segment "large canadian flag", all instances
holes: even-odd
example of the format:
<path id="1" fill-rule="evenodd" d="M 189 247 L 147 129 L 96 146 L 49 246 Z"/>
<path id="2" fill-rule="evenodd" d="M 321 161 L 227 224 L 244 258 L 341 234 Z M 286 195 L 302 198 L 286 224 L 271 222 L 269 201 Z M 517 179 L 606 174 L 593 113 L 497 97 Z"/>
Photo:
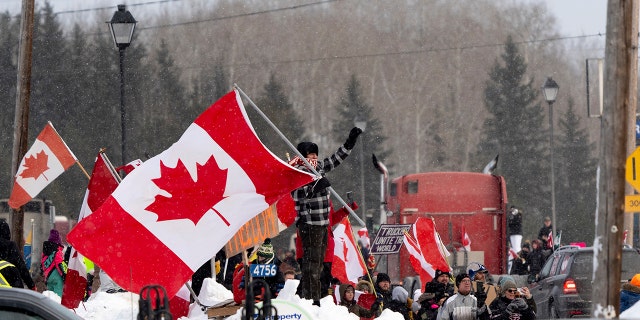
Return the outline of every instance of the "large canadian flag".
<path id="1" fill-rule="evenodd" d="M 115 172 L 107 165 L 104 153 L 100 152 L 96 159 L 79 215 L 78 222 L 89 216 L 94 211 L 98 209 L 116 188 L 119 182 Z M 87 284 L 87 269 L 85 264 L 83 255 L 79 253 L 72 246 L 68 267 L 68 271 L 65 279 L 61 304 L 71 309 L 77 308 L 80 302 L 84 297 Z"/>
<path id="2" fill-rule="evenodd" d="M 425 283 L 430 282 L 433 278 L 435 274 L 435 270 L 432 265 L 428 263 L 425 259 L 421 249 L 418 243 L 409 233 L 405 233 L 403 241 L 406 248 L 410 255 L 410 262 L 413 268 L 420 277 L 421 283 Z"/>
<path id="3" fill-rule="evenodd" d="M 129 174 L 99 209 L 83 220 L 69 233 L 68 240 L 76 249 L 101 267 L 119 285 L 128 291 L 137 292 L 147 284 L 158 284 L 164 286 L 169 297 L 173 297 L 195 271 L 219 251 L 243 224 L 286 194 L 299 187 L 313 181 L 315 176 L 293 168 L 273 155 L 259 140 L 254 132 L 238 93 L 234 91 L 222 97 L 197 118 L 177 142 L 160 154 L 150 159 Z"/>
<path id="4" fill-rule="evenodd" d="M 350 283 L 354 285 L 358 283 L 358 278 L 368 273 L 360 252 L 356 244 L 348 217 L 344 217 L 336 226 L 333 232 L 335 245 L 334 248 L 334 257 L 332 265 L 332 275 L 341 281 L 341 283 Z"/>
<path id="5" fill-rule="evenodd" d="M 452 271 L 445 257 L 450 254 L 448 252 L 444 247 L 441 241 L 440 237 L 435 228 L 435 225 L 432 219 L 421 217 L 419 217 L 414 223 L 412 227 L 412 235 L 417 241 L 424 257 L 425 261 L 433 267 L 433 270 L 439 269 L 443 271 Z M 436 273 L 435 273 L 430 275 L 432 276 Z"/>
<path id="6" fill-rule="evenodd" d="M 27 203 L 36 196 L 51 182 L 77 161 L 75 156 L 64 142 L 50 122 L 49 121 L 37 137 L 33 145 L 24 156 L 16 173 L 14 184 L 8 203 L 12 208 L 16 209 Z"/>

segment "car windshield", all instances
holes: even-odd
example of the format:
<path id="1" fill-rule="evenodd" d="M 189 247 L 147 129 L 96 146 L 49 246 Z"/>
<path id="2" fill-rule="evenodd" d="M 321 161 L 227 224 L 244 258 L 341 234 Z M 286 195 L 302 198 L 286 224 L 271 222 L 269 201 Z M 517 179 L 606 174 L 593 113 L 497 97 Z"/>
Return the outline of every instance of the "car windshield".
<path id="1" fill-rule="evenodd" d="M 571 272 L 574 277 L 587 277 L 589 280 L 593 271 L 593 253 L 591 252 L 585 251 L 576 253 Z M 623 251 L 622 260 L 622 267 L 621 280 L 625 281 L 633 277 L 633 275 L 637 273 L 637 266 L 640 265 L 640 254 L 633 251 Z"/>

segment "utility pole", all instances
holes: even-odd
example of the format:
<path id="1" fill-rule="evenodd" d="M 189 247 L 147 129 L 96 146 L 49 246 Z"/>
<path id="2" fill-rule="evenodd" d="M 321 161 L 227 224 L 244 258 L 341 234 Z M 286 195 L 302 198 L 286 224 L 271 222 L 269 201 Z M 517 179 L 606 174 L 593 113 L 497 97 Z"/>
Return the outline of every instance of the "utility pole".
<path id="1" fill-rule="evenodd" d="M 12 153 L 12 176 L 14 178 L 22 159 L 27 152 L 28 142 L 29 108 L 30 89 L 31 83 L 32 50 L 34 23 L 34 0 L 22 0 L 20 43 L 18 66 L 16 98 L 14 125 L 14 137 Z M 19 248 L 23 248 L 24 242 L 23 236 L 24 224 L 24 209 L 22 207 L 18 209 L 12 209 L 12 240 L 18 244 Z"/>
<path id="2" fill-rule="evenodd" d="M 624 227 L 624 196 L 631 191 L 625 180 L 626 157 L 631 153 L 630 146 L 634 144 L 630 129 L 635 127 L 638 62 L 638 0 L 608 0 L 607 16 L 604 91 L 605 95 L 602 125 L 599 173 L 599 199 L 596 217 L 596 238 L 594 242 L 594 275 L 592 316 L 598 318 L 618 317 L 620 292 L 622 243 Z"/>

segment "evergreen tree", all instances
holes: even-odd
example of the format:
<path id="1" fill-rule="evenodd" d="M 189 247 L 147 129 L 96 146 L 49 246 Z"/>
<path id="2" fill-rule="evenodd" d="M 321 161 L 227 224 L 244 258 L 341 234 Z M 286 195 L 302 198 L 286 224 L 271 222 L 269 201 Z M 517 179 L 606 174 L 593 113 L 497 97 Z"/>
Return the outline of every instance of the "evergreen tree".
<path id="1" fill-rule="evenodd" d="M 556 200 L 557 217 L 563 217 L 558 219 L 556 229 L 561 230 L 563 243 L 568 243 L 572 241 L 581 241 L 594 238 L 594 224 L 596 205 L 596 176 L 597 160 L 593 157 L 594 145 L 588 138 L 586 130 L 581 124 L 581 118 L 574 111 L 574 102 L 570 100 L 568 109 L 559 122 L 559 130 L 562 134 L 556 137 L 554 149 L 557 153 Z"/>
<path id="2" fill-rule="evenodd" d="M 191 123 L 194 118 L 188 118 L 184 116 L 184 112 L 187 108 L 185 90 L 180 80 L 180 74 L 168 49 L 166 42 L 162 40 L 160 46 L 156 52 L 156 63 L 152 77 L 153 79 L 151 92 L 152 96 L 147 106 L 153 112 L 147 112 L 144 120 L 150 119 L 146 127 L 148 145 L 153 147 L 149 151 L 154 155 L 159 153 L 166 149 L 177 140 Z"/>
<path id="3" fill-rule="evenodd" d="M 135 32 L 131 44 L 126 50 L 124 61 L 125 95 L 127 151 L 126 163 L 136 159 L 147 160 L 147 155 L 150 157 L 155 156 L 178 139 L 182 132 L 177 136 L 173 136 L 172 140 L 164 141 L 156 135 L 157 131 L 162 129 L 154 126 L 153 120 L 162 109 L 157 109 L 154 87 L 159 82 L 157 70 L 153 68 L 155 61 L 149 61 L 148 51 L 143 40 L 138 40 Z M 113 66 L 119 70 L 119 53 L 111 39 L 110 46 L 111 57 L 116 59 Z M 119 100 L 119 86 L 120 80 L 119 71 L 114 72 L 117 80 L 111 89 L 116 90 L 114 96 Z M 166 115 L 177 120 L 178 114 Z M 175 66 L 171 66 L 172 72 L 175 72 Z M 182 105 L 175 107 L 182 109 Z M 114 105 L 119 107 L 119 102 Z M 181 99 L 183 93 L 179 93 Z M 117 121 L 118 127 L 121 121 Z M 116 145 L 120 146 L 119 140 Z M 180 87 L 179 83 L 175 84 Z"/>
<path id="4" fill-rule="evenodd" d="M 543 215 L 550 215 L 549 135 L 544 123 L 544 109 L 536 102 L 538 93 L 533 84 L 533 79 L 527 80 L 526 72 L 527 66 L 512 38 L 508 37 L 502 57 L 502 64 L 497 59 L 489 75 L 484 94 L 484 103 L 489 114 L 483 125 L 483 136 L 474 163 L 484 165 L 498 153 L 500 157 L 500 162 L 495 173 L 503 176 L 506 180 L 509 199 L 510 203 L 524 209 L 525 213 L 523 222 L 525 235 L 537 235 L 537 229 L 541 224 Z"/>
<path id="5" fill-rule="evenodd" d="M 264 86 L 262 94 L 257 99 L 256 104 L 267 117 L 284 135 L 288 139 L 295 145 L 301 140 L 304 130 L 302 126 L 302 121 L 293 108 L 287 97 L 281 84 L 273 73 L 272 73 L 267 84 Z M 253 125 L 256 132 L 260 139 L 274 154 L 282 159 L 287 160 L 286 155 L 294 156 L 292 151 L 282 138 L 272 129 L 270 125 L 251 108 L 247 108 Z"/>
<path id="6" fill-rule="evenodd" d="M 385 160 L 389 152 L 383 147 L 386 137 L 382 134 L 383 129 L 379 120 L 373 116 L 373 109 L 364 101 L 361 86 L 355 75 L 352 75 L 343 96 L 336 107 L 338 118 L 333 129 L 334 140 L 341 144 L 345 141 L 356 119 L 366 122 L 366 128 L 360 136 L 356 145 L 347 159 L 337 169 L 339 173 L 332 174 L 329 178 L 335 190 L 344 198 L 344 192 L 353 191 L 355 200 L 360 206 L 358 213 L 361 218 L 363 210 L 374 217 L 372 221 L 367 221 L 367 228 L 373 232 L 372 222 L 378 223 L 380 198 L 380 186 L 379 173 L 372 165 L 372 154 L 389 167 Z M 365 203 L 362 202 L 362 176 L 364 176 Z M 321 154 L 323 149 L 328 153 L 335 151 L 327 148 L 329 146 L 320 146 Z M 329 154 L 319 155 L 323 157 Z M 334 203 L 337 207 L 339 204 Z"/>
<path id="7" fill-rule="evenodd" d="M 213 67 L 213 70 L 208 68 L 204 68 L 192 84 L 192 92 L 190 96 L 191 105 L 193 110 L 200 110 L 195 116 L 199 114 L 225 94 L 229 92 L 230 88 L 228 83 L 227 76 L 221 63 L 221 59 L 219 59 Z"/>

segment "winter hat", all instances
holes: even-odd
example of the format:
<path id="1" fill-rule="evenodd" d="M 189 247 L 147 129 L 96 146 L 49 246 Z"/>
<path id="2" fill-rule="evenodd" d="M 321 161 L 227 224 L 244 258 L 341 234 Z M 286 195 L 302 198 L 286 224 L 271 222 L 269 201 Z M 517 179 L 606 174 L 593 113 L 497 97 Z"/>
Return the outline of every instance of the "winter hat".
<path id="1" fill-rule="evenodd" d="M 391 281 L 389 276 L 385 273 L 378 273 L 376 279 L 376 285 L 379 285 L 380 282 L 386 281 L 390 283 Z"/>
<path id="2" fill-rule="evenodd" d="M 263 244 L 259 246 L 258 250 L 257 251 L 257 255 L 260 257 L 266 258 L 267 261 L 264 263 L 270 263 L 273 259 L 275 255 L 274 256 L 274 251 L 273 247 L 271 243 L 271 239 L 270 238 L 266 238 Z"/>
<path id="3" fill-rule="evenodd" d="M 500 288 L 502 296 L 503 295 L 510 289 L 515 289 L 517 288 L 516 283 L 510 280 L 508 280 L 504 282 L 504 283 Z"/>
<path id="4" fill-rule="evenodd" d="M 436 269 L 435 274 L 433 278 L 436 279 L 441 275 L 444 274 L 448 275 L 449 278 L 451 278 L 451 273 L 447 271 L 443 271 L 439 269 Z"/>
<path id="5" fill-rule="evenodd" d="M 50 234 L 48 240 L 49 241 L 55 243 L 59 245 L 62 245 L 62 243 L 60 235 L 58 231 L 54 229 L 52 229 L 50 230 Z"/>
<path id="6" fill-rule="evenodd" d="M 393 289 L 392 294 L 392 300 L 403 302 L 407 302 L 408 296 L 408 292 L 401 286 L 397 286 Z"/>
<path id="7" fill-rule="evenodd" d="M 471 279 L 469 275 L 465 273 L 461 273 L 456 276 L 455 281 L 456 287 L 459 287 L 460 282 L 464 279 L 467 278 Z"/>
<path id="8" fill-rule="evenodd" d="M 7 240 L 11 240 L 11 237 L 10 228 L 8 224 L 5 219 L 0 219 L 0 238 Z"/>
<path id="9" fill-rule="evenodd" d="M 488 272 L 488 271 L 484 265 L 477 262 L 471 262 L 468 267 L 468 271 L 469 277 L 473 279 L 476 273 L 481 272 L 479 273 L 486 272 L 484 273 Z"/>
<path id="10" fill-rule="evenodd" d="M 637 274 L 631 279 L 630 283 L 633 285 L 637 287 L 640 287 L 640 273 L 638 274 Z"/>
<path id="11" fill-rule="evenodd" d="M 313 153 L 318 154 L 318 147 L 315 143 L 309 142 L 301 142 L 297 145 L 296 149 L 306 158 L 308 154 Z"/>

